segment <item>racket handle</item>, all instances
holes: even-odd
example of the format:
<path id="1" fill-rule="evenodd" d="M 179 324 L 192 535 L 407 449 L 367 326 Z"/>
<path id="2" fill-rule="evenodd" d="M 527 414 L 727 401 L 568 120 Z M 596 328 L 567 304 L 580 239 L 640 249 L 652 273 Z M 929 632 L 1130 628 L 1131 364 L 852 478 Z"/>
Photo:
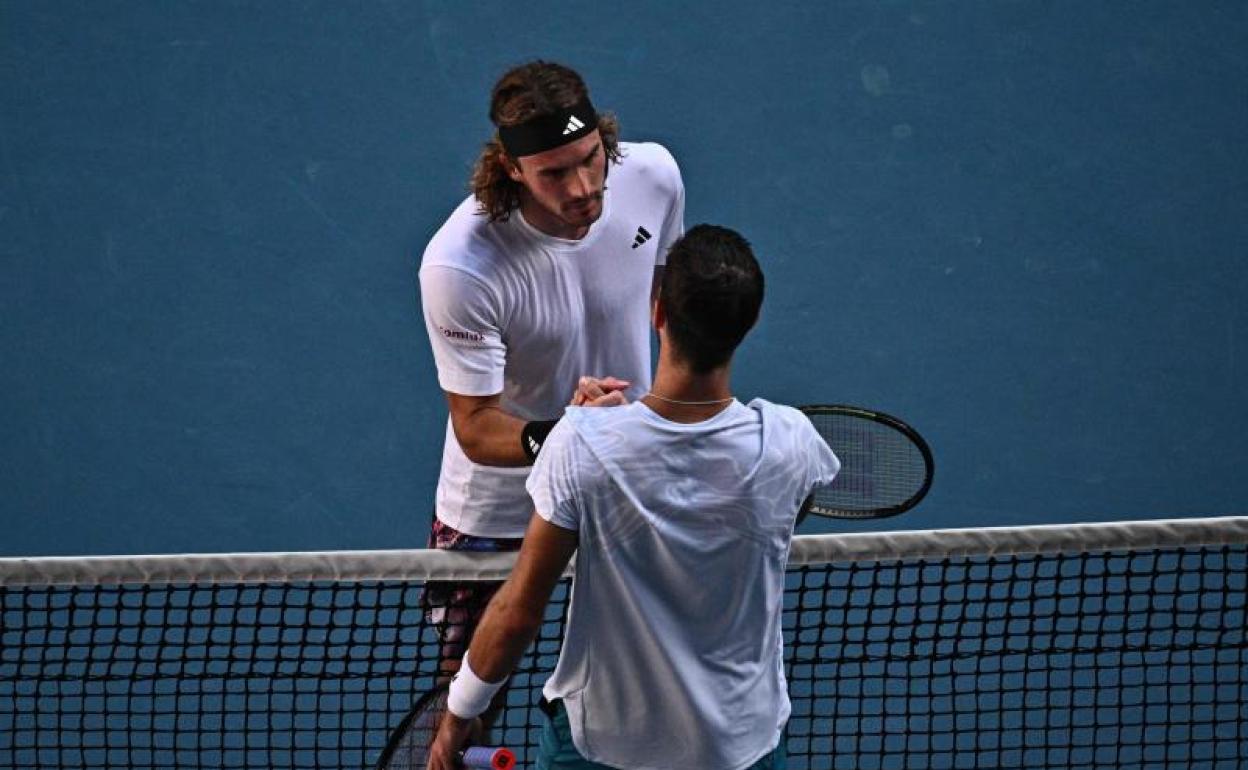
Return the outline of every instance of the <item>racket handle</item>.
<path id="1" fill-rule="evenodd" d="M 500 747 L 487 747 L 475 746 L 468 748 L 461 753 L 461 761 L 464 767 L 473 770 L 512 770 L 515 766 L 515 756 L 509 749 Z"/>

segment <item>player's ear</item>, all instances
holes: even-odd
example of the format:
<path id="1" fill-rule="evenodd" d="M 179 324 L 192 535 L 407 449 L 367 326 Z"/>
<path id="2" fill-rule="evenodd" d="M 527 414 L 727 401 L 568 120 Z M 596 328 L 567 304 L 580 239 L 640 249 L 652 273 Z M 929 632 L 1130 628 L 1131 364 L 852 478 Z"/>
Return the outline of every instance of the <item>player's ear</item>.
<path id="1" fill-rule="evenodd" d="M 666 315 L 660 300 L 661 296 L 661 292 L 656 292 L 651 301 L 651 318 L 653 328 L 657 331 L 666 326 Z"/>
<path id="2" fill-rule="evenodd" d="M 514 182 L 523 184 L 523 176 L 519 168 L 517 161 L 504 153 L 502 156 L 502 165 L 507 174 Z"/>

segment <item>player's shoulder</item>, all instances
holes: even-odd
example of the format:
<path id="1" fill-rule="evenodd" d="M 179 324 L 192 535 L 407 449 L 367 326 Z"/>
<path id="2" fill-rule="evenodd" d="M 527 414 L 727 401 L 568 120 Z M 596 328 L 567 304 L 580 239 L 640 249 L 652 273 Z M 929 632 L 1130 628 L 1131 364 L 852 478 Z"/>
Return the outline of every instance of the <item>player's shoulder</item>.
<path id="1" fill-rule="evenodd" d="M 601 416 L 592 413 L 613 411 L 607 408 L 586 408 L 569 406 L 543 443 L 541 456 L 546 458 L 557 457 L 560 464 L 573 464 L 580 465 L 593 459 L 594 454 L 590 450 L 586 435 L 592 437 L 596 431 L 595 424 Z"/>
<path id="2" fill-rule="evenodd" d="M 626 410 L 619 407 L 587 407 L 567 406 L 560 421 L 561 424 L 567 423 L 570 432 L 574 432 L 579 435 L 585 432 L 591 432 L 597 430 L 618 420 Z"/>
<path id="3" fill-rule="evenodd" d="M 776 403 L 760 397 L 749 400 L 748 407 L 772 419 L 783 420 L 789 422 L 793 422 L 806 419 L 801 411 L 791 406 Z"/>
<path id="4" fill-rule="evenodd" d="M 807 416 L 795 407 L 775 403 L 761 398 L 753 398 L 747 406 L 759 413 L 761 419 L 773 431 L 782 431 L 787 434 L 816 434 Z"/>
<path id="5" fill-rule="evenodd" d="M 620 142 L 620 148 L 625 164 L 649 168 L 676 168 L 677 164 L 673 154 L 663 145 L 656 142 Z"/>
<path id="6" fill-rule="evenodd" d="M 661 144 L 653 142 L 620 142 L 621 170 L 640 177 L 654 180 L 666 187 L 674 187 L 680 184 L 680 172 L 676 160 L 670 151 Z"/>
<path id="7" fill-rule="evenodd" d="M 567 423 L 570 433 L 575 433 L 579 440 L 589 445 L 598 446 L 611 442 L 630 433 L 645 421 L 640 409 L 644 409 L 644 405 L 634 402 L 625 406 L 602 407 L 583 407 L 567 406 L 559 424 Z"/>
<path id="8" fill-rule="evenodd" d="M 490 266 L 497 263 L 502 244 L 502 229 L 505 225 L 500 222 L 490 222 L 488 217 L 480 211 L 478 201 L 471 195 L 461 202 L 430 239 L 422 255 L 421 266 L 422 274 L 429 268 L 441 267 L 452 268 L 479 276 L 489 271 Z"/>

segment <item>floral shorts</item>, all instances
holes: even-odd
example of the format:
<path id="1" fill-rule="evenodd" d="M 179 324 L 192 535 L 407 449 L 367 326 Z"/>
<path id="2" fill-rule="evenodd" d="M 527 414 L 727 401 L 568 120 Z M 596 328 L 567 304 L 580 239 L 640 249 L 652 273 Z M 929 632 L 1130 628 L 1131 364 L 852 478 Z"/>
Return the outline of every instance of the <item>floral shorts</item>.
<path id="1" fill-rule="evenodd" d="M 489 602 L 503 583 L 478 581 L 458 582 L 431 581 L 425 585 L 423 600 L 427 620 L 437 628 L 441 645 L 440 674 L 449 675 L 458 670 L 460 660 Z M 476 536 L 461 532 L 442 522 L 434 516 L 428 547 L 445 550 L 484 552 L 500 552 L 519 551 L 523 538 L 496 538 Z"/>

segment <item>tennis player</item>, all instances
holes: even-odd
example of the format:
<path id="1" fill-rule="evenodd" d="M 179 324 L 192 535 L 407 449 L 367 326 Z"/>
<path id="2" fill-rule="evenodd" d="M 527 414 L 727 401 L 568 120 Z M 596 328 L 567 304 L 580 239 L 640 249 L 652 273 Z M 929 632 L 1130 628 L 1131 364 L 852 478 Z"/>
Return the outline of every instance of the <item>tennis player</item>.
<path id="1" fill-rule="evenodd" d="M 684 190 L 677 164 L 660 144 L 620 142 L 616 118 L 596 111 L 582 77 L 566 66 L 538 60 L 507 71 L 493 88 L 489 114 L 497 132 L 484 147 L 471 177 L 472 192 L 429 241 L 419 271 L 423 314 L 449 411 L 430 546 L 451 550 L 502 551 L 518 549 L 533 506 L 524 487 L 531 463 L 574 392 L 578 401 L 622 402 L 647 390 L 650 380 L 649 304 L 670 245 L 683 232 Z M 455 671 L 465 642 L 498 584 L 431 584 L 425 599 L 443 634 L 443 670 Z"/>
<path id="2" fill-rule="evenodd" d="M 436 737 L 430 769 L 451 770 L 474 718 L 485 709 L 539 629 L 550 593 L 575 552 L 576 574 L 565 639 L 555 671 L 543 689 L 547 716 L 536 766 L 550 770 L 597 768 L 731 770 L 784 767 L 783 733 L 790 710 L 783 667 L 781 618 L 786 560 L 799 505 L 816 486 L 832 482 L 839 462 L 800 411 L 756 399 L 745 405 L 731 395 L 730 368 L 733 352 L 755 321 L 763 298 L 763 276 L 747 242 L 731 229 L 698 225 L 673 246 L 651 316 L 660 338 L 660 358 L 652 388 L 636 402 L 613 408 L 570 408 L 547 439 L 527 484 L 536 506 L 514 572 L 490 604 L 449 692 L 449 713 Z"/>

